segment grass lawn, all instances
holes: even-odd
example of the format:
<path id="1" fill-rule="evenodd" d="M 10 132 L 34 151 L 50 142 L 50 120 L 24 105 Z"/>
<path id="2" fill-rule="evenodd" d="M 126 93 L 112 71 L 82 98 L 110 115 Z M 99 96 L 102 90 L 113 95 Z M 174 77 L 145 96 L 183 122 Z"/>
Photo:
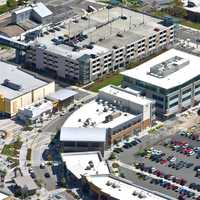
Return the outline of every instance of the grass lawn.
<path id="1" fill-rule="evenodd" d="M 27 153 L 26 160 L 30 160 L 29 161 L 31 160 L 31 155 L 32 149 L 28 148 Z"/>
<path id="2" fill-rule="evenodd" d="M 15 157 L 16 157 L 18 153 L 17 149 L 18 150 L 21 148 L 22 144 L 22 142 L 20 141 L 16 141 L 16 142 L 6 145 L 4 145 L 4 146 L 1 153 L 8 156 Z"/>
<path id="3" fill-rule="evenodd" d="M 176 18 L 179 24 L 181 24 L 195 29 L 199 29 L 200 31 L 200 23 L 196 23 L 186 19 L 182 18 Z M 161 18 L 169 14 L 165 12 L 160 10 L 161 11 L 156 11 L 151 13 L 153 16 Z"/>
<path id="4" fill-rule="evenodd" d="M 111 84 L 116 85 L 120 85 L 122 81 L 122 75 L 118 73 L 115 74 L 105 75 L 106 76 L 101 79 L 97 80 L 91 85 L 86 88 L 86 89 L 90 90 L 94 92 L 98 92 L 98 90 L 106 86 L 107 85 Z"/>
<path id="5" fill-rule="evenodd" d="M 19 165 L 19 160 L 17 159 L 11 158 L 13 157 L 8 157 L 7 160 L 12 162 L 12 165 L 11 163 L 10 168 L 13 168 Z"/>
<path id="6" fill-rule="evenodd" d="M 121 74 L 117 73 L 113 74 L 110 74 L 106 75 L 102 78 L 98 80 L 97 79 L 94 83 L 84 89 L 86 89 L 94 92 L 98 92 L 98 90 L 110 84 L 117 85 L 115 86 L 121 85 L 123 78 L 123 76 Z M 162 50 L 158 52 L 153 54 L 146 57 L 141 60 L 136 60 L 129 63 L 126 68 L 127 70 L 130 69 L 134 68 L 143 63 L 163 53 L 167 50 L 165 49 Z"/>

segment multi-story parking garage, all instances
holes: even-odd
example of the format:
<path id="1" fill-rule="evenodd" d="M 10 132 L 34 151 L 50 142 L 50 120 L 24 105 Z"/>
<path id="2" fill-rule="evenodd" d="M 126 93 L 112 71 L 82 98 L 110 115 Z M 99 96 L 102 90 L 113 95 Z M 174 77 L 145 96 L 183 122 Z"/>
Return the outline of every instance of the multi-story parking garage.
<path id="1" fill-rule="evenodd" d="M 47 31 L 44 31 L 39 38 L 31 44 L 26 53 L 26 59 L 27 65 L 32 66 L 39 70 L 44 70 L 63 79 L 71 80 L 85 84 L 102 76 L 105 74 L 115 71 L 123 67 L 133 59 L 140 58 L 166 47 L 172 43 L 174 39 L 174 29 L 173 25 L 169 26 L 165 26 L 165 23 L 161 20 L 136 12 L 130 10 L 117 7 L 109 7 L 90 13 L 86 13 L 85 16 L 72 19 L 65 23 L 65 25 L 53 27 Z"/>

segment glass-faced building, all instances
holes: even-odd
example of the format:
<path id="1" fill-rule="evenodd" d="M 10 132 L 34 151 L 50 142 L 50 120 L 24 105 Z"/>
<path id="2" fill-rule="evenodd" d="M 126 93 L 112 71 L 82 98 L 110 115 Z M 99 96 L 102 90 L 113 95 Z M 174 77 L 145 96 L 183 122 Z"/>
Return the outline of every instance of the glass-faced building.
<path id="1" fill-rule="evenodd" d="M 200 101 L 200 58 L 196 56 L 178 50 L 172 49 L 168 51 L 137 67 L 133 69 L 122 72 L 123 76 L 123 87 L 130 87 L 139 89 L 143 95 L 156 101 L 155 108 L 156 106 L 156 114 L 157 116 L 166 118 L 177 113 L 182 111 L 196 104 Z"/>

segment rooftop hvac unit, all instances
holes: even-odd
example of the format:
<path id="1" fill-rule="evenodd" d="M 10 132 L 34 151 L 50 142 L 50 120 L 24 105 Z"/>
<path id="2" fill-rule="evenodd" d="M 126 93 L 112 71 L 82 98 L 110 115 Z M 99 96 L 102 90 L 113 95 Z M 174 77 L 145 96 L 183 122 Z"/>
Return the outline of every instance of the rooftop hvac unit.
<path id="1" fill-rule="evenodd" d="M 2 84 L 2 85 L 7 87 L 11 89 L 19 91 L 22 87 L 21 85 L 14 83 L 7 79 L 5 79 L 3 83 Z"/>

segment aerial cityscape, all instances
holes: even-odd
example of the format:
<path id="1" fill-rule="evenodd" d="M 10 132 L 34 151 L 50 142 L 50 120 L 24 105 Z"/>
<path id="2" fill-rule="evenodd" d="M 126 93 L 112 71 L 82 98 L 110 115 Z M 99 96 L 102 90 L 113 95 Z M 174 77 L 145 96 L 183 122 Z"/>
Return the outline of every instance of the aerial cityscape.
<path id="1" fill-rule="evenodd" d="M 0 0 L 0 189 L 0 200 L 140 200 L 200 200 L 200 0 Z"/>

